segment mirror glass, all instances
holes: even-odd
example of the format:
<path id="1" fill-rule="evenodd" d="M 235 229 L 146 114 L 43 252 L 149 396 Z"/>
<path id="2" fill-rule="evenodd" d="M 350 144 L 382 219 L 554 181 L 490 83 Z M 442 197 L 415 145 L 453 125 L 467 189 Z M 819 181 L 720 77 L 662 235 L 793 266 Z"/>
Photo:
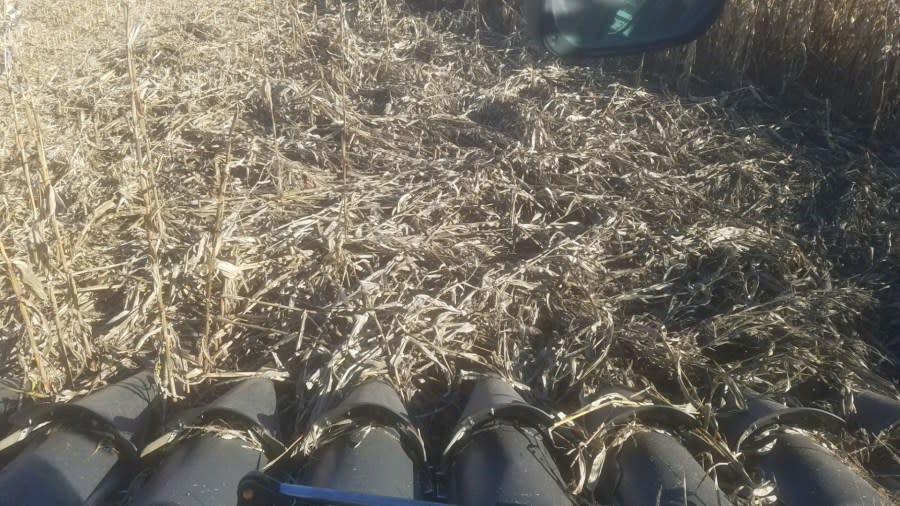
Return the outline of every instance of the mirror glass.
<path id="1" fill-rule="evenodd" d="M 705 32 L 718 16 L 725 0 L 543 0 L 540 24 L 543 40 L 548 49 L 558 54 L 615 55 L 662 49 L 694 40 Z"/>

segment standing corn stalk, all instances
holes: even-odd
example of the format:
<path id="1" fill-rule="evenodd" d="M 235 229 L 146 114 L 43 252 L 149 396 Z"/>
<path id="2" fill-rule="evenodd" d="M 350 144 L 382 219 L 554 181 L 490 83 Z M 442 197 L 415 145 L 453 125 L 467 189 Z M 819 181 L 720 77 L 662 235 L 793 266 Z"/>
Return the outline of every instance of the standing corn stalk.
<path id="1" fill-rule="evenodd" d="M 7 253 L 2 241 L 0 241 L 0 253 L 5 263 L 10 284 L 14 292 L 22 321 L 24 327 L 29 340 L 29 344 L 34 361 L 43 386 L 46 393 L 52 393 L 52 387 L 47 376 L 41 354 L 37 344 L 35 333 L 33 328 L 21 288 L 12 263 Z"/>
<path id="2" fill-rule="evenodd" d="M 144 203 L 144 225 L 147 241 L 151 275 L 159 313 L 161 342 L 163 353 L 161 362 L 162 381 L 171 396 L 177 395 L 175 380 L 173 353 L 173 339 L 170 335 L 165 298 L 165 289 L 160 271 L 159 260 L 159 247 L 164 235 L 164 225 L 161 215 L 161 203 L 155 177 L 155 169 L 149 162 L 150 148 L 143 113 L 143 106 L 137 85 L 133 48 L 134 42 L 139 32 L 139 27 L 132 26 L 130 5 L 125 1 L 126 48 L 129 80 L 131 91 L 131 120 L 133 144 L 136 168 L 140 171 L 141 190 Z"/>
<path id="3" fill-rule="evenodd" d="M 51 180 L 44 141 L 39 117 L 32 104 L 28 104 L 27 109 L 32 125 L 32 129 L 40 167 L 39 173 L 41 181 L 41 195 L 44 201 L 44 210 L 45 218 L 50 224 L 55 239 L 55 257 L 65 279 L 68 293 L 77 322 L 77 331 L 80 336 L 83 349 L 83 361 L 88 361 L 91 356 L 91 344 L 84 320 L 81 313 L 77 286 L 63 239 L 62 230 L 56 215 L 56 204 L 57 196 Z M 58 327 L 58 316 L 56 315 Z M 65 355 L 62 348 L 61 353 Z"/>
<path id="4" fill-rule="evenodd" d="M 32 226 L 38 227 L 43 213 L 45 219 L 50 219 L 55 226 L 58 250 L 62 250 L 62 246 L 58 223 L 56 223 L 54 209 L 55 197 L 52 193 L 52 186 L 50 191 L 45 191 L 44 195 L 47 200 L 42 212 L 38 206 L 31 182 L 31 175 L 23 140 L 17 111 L 16 96 L 8 79 L 7 89 L 10 99 L 16 144 L 19 156 L 19 160 L 23 170 L 30 205 Z M 48 272 L 47 276 L 50 283 L 49 296 L 60 357 L 64 364 L 69 381 L 73 380 L 73 374 L 68 354 L 68 349 L 63 334 L 63 325 L 60 319 L 60 308 L 52 284 L 52 273 Z M 70 292 L 73 296 L 73 302 L 82 330 L 84 327 L 78 307 L 78 299 L 73 277 L 69 268 L 65 252 L 61 251 L 61 257 L 65 263 L 63 265 L 69 285 Z M 89 354 L 85 332 L 82 332 L 85 357 Z M 46 181 L 50 178 L 42 176 L 46 170 L 46 159 L 42 156 L 43 169 L 41 178 Z M 38 148 L 43 150 L 43 145 L 41 141 Z"/>
<path id="5" fill-rule="evenodd" d="M 213 284 L 217 268 L 217 259 L 223 243 L 223 225 L 225 209 L 225 194 L 228 183 L 229 168 L 231 161 L 234 129 L 240 113 L 240 107 L 235 111 L 229 131 L 228 145 L 224 160 L 218 158 L 214 159 L 216 184 L 216 213 L 211 234 L 210 243 L 207 259 L 206 288 L 204 320 L 204 332 L 201 347 L 201 353 L 205 371 L 209 372 L 214 364 L 210 350 L 210 338 L 213 330 L 212 319 L 212 300 Z M 217 339 L 214 345 L 218 350 L 219 343 Z"/>
<path id="6" fill-rule="evenodd" d="M 19 120 L 17 98 L 13 88 L 13 66 L 12 31 L 19 17 L 17 7 L 11 0 L 6 0 L 4 4 L 3 19 L 4 43 L 4 63 L 3 74 L 6 78 L 7 92 L 9 97 L 16 149 L 25 179 L 31 213 L 30 225 L 36 229 L 41 227 L 41 221 L 50 222 L 56 239 L 57 261 L 61 265 L 67 281 L 72 304 L 78 319 L 85 359 L 89 356 L 90 352 L 84 323 L 81 315 L 76 287 L 63 244 L 59 225 L 55 215 L 56 195 L 51 184 L 39 119 L 32 105 L 26 107 L 31 120 L 33 135 L 39 154 L 41 182 L 41 194 L 45 205 L 39 206 L 32 184 L 32 180 L 23 138 L 22 126 Z M 74 377 L 69 358 L 69 348 L 65 342 L 63 327 L 60 318 L 60 309 L 53 286 L 53 268 L 46 262 L 47 271 L 48 291 L 60 359 L 64 366 L 70 384 Z M 33 248 L 42 244 L 32 244 Z M 45 255 L 47 262 L 51 259 Z M 44 234 L 33 234 L 40 237 Z"/>

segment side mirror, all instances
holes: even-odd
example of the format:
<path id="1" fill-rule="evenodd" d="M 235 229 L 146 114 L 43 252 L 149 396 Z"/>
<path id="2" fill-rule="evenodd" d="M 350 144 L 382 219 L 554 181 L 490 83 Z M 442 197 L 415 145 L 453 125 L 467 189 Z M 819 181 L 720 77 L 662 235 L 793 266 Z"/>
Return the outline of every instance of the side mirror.
<path id="1" fill-rule="evenodd" d="M 704 34 L 719 16 L 727 0 L 526 0 L 526 7 L 532 31 L 549 51 L 560 56 L 580 56 L 584 57 L 617 56 L 659 50 L 691 42 Z"/>

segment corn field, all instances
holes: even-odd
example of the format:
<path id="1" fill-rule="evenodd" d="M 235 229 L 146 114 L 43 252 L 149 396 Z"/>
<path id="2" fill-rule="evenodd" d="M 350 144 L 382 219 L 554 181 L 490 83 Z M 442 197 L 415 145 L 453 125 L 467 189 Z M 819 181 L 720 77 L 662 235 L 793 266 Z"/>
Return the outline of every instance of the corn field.
<path id="1" fill-rule="evenodd" d="M 203 1 L 6 0 L 0 130 L 0 370 L 35 398 L 64 400 L 138 367 L 156 370 L 172 402 L 195 404 L 206 388 L 247 376 L 268 376 L 290 384 L 299 425 L 324 410 L 327 394 L 375 375 L 388 377 L 439 432 L 459 403 L 453 387 L 473 373 L 494 372 L 529 390 L 533 402 L 554 412 L 573 412 L 609 383 L 653 389 L 663 397 L 703 412 L 718 385 L 744 385 L 780 398 L 802 399 L 815 384 L 840 391 L 859 386 L 894 396 L 900 322 L 900 154 L 890 140 L 900 138 L 900 7 L 892 0 L 734 0 L 709 35 L 692 46 L 642 58 L 573 65 L 534 51 L 524 39 L 516 1 L 214 0 Z M 837 438 L 828 443 L 858 466 L 866 465 L 863 442 Z M 580 483 L 583 448 L 573 442 L 567 456 L 573 483 Z"/>
<path id="2" fill-rule="evenodd" d="M 781 1 L 764 0 L 760 1 L 732 1 L 719 25 L 699 46 L 697 52 L 698 68 L 728 82 L 752 82 L 765 85 L 774 93 L 811 94 L 828 103 L 835 114 L 849 115 L 865 126 L 889 135 L 897 133 L 900 110 L 900 5 L 894 0 L 795 0 Z"/>

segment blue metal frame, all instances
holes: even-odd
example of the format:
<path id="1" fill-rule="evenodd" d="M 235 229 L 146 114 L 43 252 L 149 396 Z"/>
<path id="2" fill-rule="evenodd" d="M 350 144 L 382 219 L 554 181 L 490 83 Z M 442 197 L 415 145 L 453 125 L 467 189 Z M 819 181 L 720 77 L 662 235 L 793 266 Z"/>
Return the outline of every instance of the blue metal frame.
<path id="1" fill-rule="evenodd" d="M 287 483 L 261 472 L 250 472 L 242 479 L 238 489 L 238 506 L 291 506 L 297 504 L 298 500 L 305 504 L 325 504 L 337 506 L 454 506 L 444 503 L 385 496 Z"/>
<path id="2" fill-rule="evenodd" d="M 449 506 L 443 503 L 388 497 L 361 493 L 350 492 L 291 484 L 281 483 L 279 487 L 279 492 L 282 496 L 325 504 L 340 506 Z"/>

